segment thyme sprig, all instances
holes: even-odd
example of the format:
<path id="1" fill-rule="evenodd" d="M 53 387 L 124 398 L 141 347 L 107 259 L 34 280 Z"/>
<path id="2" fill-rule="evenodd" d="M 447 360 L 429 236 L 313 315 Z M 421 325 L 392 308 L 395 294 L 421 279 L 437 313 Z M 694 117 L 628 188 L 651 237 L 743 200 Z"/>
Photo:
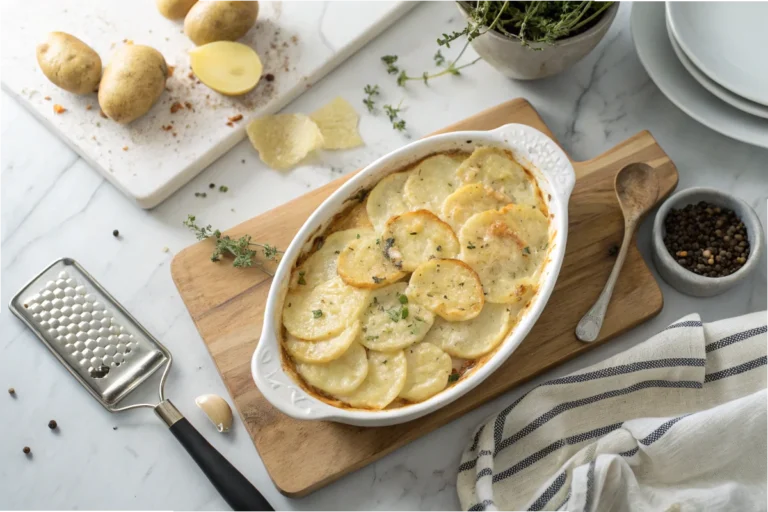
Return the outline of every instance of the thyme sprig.
<path id="1" fill-rule="evenodd" d="M 383 106 L 383 109 L 391 122 L 394 129 L 400 131 L 404 131 L 406 126 L 406 122 L 399 117 L 402 101 L 401 101 L 396 108 L 388 104 Z"/>
<path id="2" fill-rule="evenodd" d="M 367 96 L 362 101 L 366 106 L 369 112 L 373 113 L 375 109 L 375 102 L 374 97 L 379 95 L 380 91 L 378 85 L 366 85 L 364 88 L 364 92 Z"/>
<path id="3" fill-rule="evenodd" d="M 256 259 L 260 251 L 265 261 L 278 261 L 283 252 L 270 244 L 254 242 L 250 235 L 244 235 L 236 240 L 227 235 L 223 235 L 219 229 L 214 230 L 210 224 L 204 227 L 198 226 L 195 215 L 189 215 L 183 224 L 194 232 L 198 240 L 212 239 L 215 245 L 210 258 L 214 263 L 220 261 L 223 255 L 229 255 L 233 257 L 233 267 L 244 268 L 251 267 L 255 265 L 267 273 L 273 275 L 271 271 L 263 267 L 263 263 Z"/>

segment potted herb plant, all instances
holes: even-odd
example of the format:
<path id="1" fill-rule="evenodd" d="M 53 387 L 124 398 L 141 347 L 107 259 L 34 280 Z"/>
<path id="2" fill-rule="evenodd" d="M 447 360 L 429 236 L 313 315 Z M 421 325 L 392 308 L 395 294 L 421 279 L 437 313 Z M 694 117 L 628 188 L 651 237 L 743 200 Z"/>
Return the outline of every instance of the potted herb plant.
<path id="1" fill-rule="evenodd" d="M 482 58 L 506 76 L 517 79 L 538 79 L 556 74 L 575 64 L 592 50 L 604 36 L 614 19 L 619 7 L 618 2 L 562 1 L 479 1 L 471 2 L 459 1 L 457 6 L 467 20 L 467 25 L 463 31 L 443 35 L 439 42 L 447 44 L 466 35 L 471 45 Z"/>

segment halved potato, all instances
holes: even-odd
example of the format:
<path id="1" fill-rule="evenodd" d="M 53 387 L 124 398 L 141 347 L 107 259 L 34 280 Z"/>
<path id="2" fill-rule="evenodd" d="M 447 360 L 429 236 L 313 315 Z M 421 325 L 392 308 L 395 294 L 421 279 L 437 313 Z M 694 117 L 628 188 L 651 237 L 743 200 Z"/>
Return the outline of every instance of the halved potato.
<path id="1" fill-rule="evenodd" d="M 358 320 L 349 327 L 344 330 L 338 335 L 323 340 L 313 341 L 299 339 L 292 335 L 288 334 L 284 343 L 285 348 L 289 355 L 299 361 L 309 363 L 326 363 L 341 357 L 355 341 L 360 333 L 361 325 Z"/>
<path id="2" fill-rule="evenodd" d="M 480 314 L 484 304 L 484 296 L 481 281 L 477 274 L 470 266 L 463 262 L 455 259 L 432 259 L 422 264 L 413 271 L 406 294 L 414 301 L 426 307 L 444 319 L 451 321 L 462 321 L 474 318 Z"/>
<path id="3" fill-rule="evenodd" d="M 218 41 L 196 47 L 189 51 L 191 68 L 200 81 L 215 91 L 228 96 L 236 96 L 244 94 L 252 90 L 258 83 L 262 74 L 263 66 L 257 53 L 250 47 L 240 43 L 229 41 Z"/>
<path id="4" fill-rule="evenodd" d="M 438 317 L 422 343 L 430 343 L 435 345 L 452 356 L 464 359 L 475 359 L 492 351 L 506 336 L 514 324 L 520 309 L 525 303 L 511 304 L 496 304 L 486 303 L 480 315 L 470 321 L 456 322 L 450 322 Z"/>
<path id="5" fill-rule="evenodd" d="M 374 289 L 384 287 L 405 277 L 406 273 L 397 268 L 394 263 L 385 256 L 384 245 L 376 235 L 369 235 L 352 240 L 341 252 L 338 258 L 338 265 L 337 270 L 340 277 L 348 284 L 360 288 Z"/>
<path id="6" fill-rule="evenodd" d="M 405 293 L 407 283 L 396 283 L 372 292 L 368 303 L 362 315 L 362 332 L 360 338 L 360 343 L 371 350 L 384 351 L 396 351 L 422 340 L 434 322 L 434 315 L 427 309 L 414 303 L 410 303 Z"/>
<path id="7" fill-rule="evenodd" d="M 462 248 L 460 259 L 469 264 L 478 273 L 484 289 L 487 302 L 504 303 L 518 302 L 535 291 L 537 281 L 535 278 L 545 257 L 548 238 L 548 223 L 546 218 L 537 208 L 526 205 L 509 205 L 499 210 L 494 210 L 476 214 L 465 223 L 459 234 Z"/>
<path id="8" fill-rule="evenodd" d="M 456 171 L 462 161 L 458 156 L 439 154 L 425 159 L 414 167 L 403 189 L 405 197 L 414 210 L 423 209 L 438 213 L 442 210 L 443 200 L 458 189 L 460 185 L 460 181 L 456 175 Z"/>
<path id="9" fill-rule="evenodd" d="M 337 264 L 340 253 L 349 243 L 359 237 L 374 235 L 371 229 L 351 229 L 334 232 L 325 238 L 322 246 L 308 257 L 292 274 L 291 289 L 295 289 L 300 287 L 313 288 L 322 283 L 337 277 Z"/>
<path id="10" fill-rule="evenodd" d="M 378 233 L 382 232 L 388 220 L 394 216 L 404 213 L 411 210 L 410 206 L 405 200 L 403 194 L 403 188 L 411 173 L 411 171 L 394 173 L 388 176 L 383 179 L 373 188 L 368 196 L 366 203 L 367 212 L 371 222 Z"/>
<path id="11" fill-rule="evenodd" d="M 498 209 L 512 202 L 509 198 L 499 192 L 495 191 L 489 187 L 480 183 L 475 183 L 463 186 L 445 199 L 442 208 L 442 218 L 458 233 L 463 225 L 472 215 L 485 211 Z"/>
<path id="12" fill-rule="evenodd" d="M 431 212 L 426 210 L 417 210 L 391 218 L 387 223 L 381 238 L 383 242 L 387 257 L 399 268 L 408 271 L 412 271 L 421 264 L 433 258 L 453 258 L 459 253 L 459 244 L 456 235 L 448 224 L 444 222 Z"/>
<path id="13" fill-rule="evenodd" d="M 427 399 L 443 390 L 447 386 L 449 376 L 452 370 L 452 360 L 450 356 L 435 345 L 421 342 L 404 349 L 407 366 L 406 380 L 402 390 L 400 391 L 399 396 L 412 402 L 419 402 Z"/>
<path id="14" fill-rule="evenodd" d="M 298 338 L 308 340 L 321 340 L 337 335 L 358 320 L 367 303 L 370 292 L 352 287 L 343 282 L 339 276 L 311 289 L 300 289 L 288 292 L 284 302 L 283 313 L 283 323 L 289 333 Z"/>
<path id="15" fill-rule="evenodd" d="M 520 164 L 514 160 L 513 156 L 509 152 L 502 149 L 490 147 L 479 147 L 460 166 L 456 173 L 458 178 L 463 184 L 480 183 L 504 195 L 517 204 L 537 204 L 536 188 L 531 179 Z"/>
<path id="16" fill-rule="evenodd" d="M 341 357 L 330 362 L 317 364 L 301 362 L 296 362 L 296 370 L 308 384 L 333 395 L 350 393 L 357 389 L 365 380 L 369 372 L 369 366 L 366 351 L 361 345 L 354 342 Z"/>
<path id="17" fill-rule="evenodd" d="M 359 387 L 350 394 L 337 394 L 336 397 L 354 407 L 378 410 L 384 409 L 388 405 L 398 396 L 406 381 L 407 363 L 403 351 L 385 353 L 373 351 L 368 351 L 368 373 L 365 379 Z"/>

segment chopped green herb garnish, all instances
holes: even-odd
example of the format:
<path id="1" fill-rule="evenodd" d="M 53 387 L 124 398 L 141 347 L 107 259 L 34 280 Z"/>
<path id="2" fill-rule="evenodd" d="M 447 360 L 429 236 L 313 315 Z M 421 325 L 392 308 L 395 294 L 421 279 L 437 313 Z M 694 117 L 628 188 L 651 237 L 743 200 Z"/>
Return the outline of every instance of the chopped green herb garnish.
<path id="1" fill-rule="evenodd" d="M 531 252 L 529 247 L 527 246 L 523 248 L 523 253 L 526 254 L 530 254 Z"/>
<path id="2" fill-rule="evenodd" d="M 400 320 L 401 314 L 400 310 L 396 308 L 394 308 L 389 310 L 388 309 L 387 313 L 392 321 L 397 322 Z"/>
<path id="3" fill-rule="evenodd" d="M 372 279 L 375 284 L 377 284 L 381 283 L 384 279 L 376 276 L 372 276 Z"/>
<path id="4" fill-rule="evenodd" d="M 402 305 L 408 304 L 408 297 L 404 294 L 399 294 L 398 296 L 398 300 Z"/>
<path id="5" fill-rule="evenodd" d="M 458 380 L 459 380 L 460 375 L 457 373 L 451 373 L 448 377 L 448 382 L 454 382 Z"/>
<path id="6" fill-rule="evenodd" d="M 474 249 L 477 247 L 471 242 L 469 242 L 467 246 L 467 249 Z"/>
<path id="7" fill-rule="evenodd" d="M 408 318 L 409 314 L 409 310 L 407 306 L 402 306 L 401 309 L 401 316 L 404 320 Z"/>
<path id="8" fill-rule="evenodd" d="M 313 318 L 317 319 L 322 317 L 323 315 L 323 314 L 322 310 L 317 309 L 319 310 L 314 310 L 312 311 L 313 315 Z"/>
<path id="9" fill-rule="evenodd" d="M 356 239 L 360 239 L 361 237 L 359 233 L 356 235 Z"/>
<path id="10" fill-rule="evenodd" d="M 223 193 L 226 193 L 228 191 L 228 187 L 224 185 L 222 185 L 219 187 L 219 191 Z"/>
<path id="11" fill-rule="evenodd" d="M 298 274 L 298 281 L 297 281 L 299 285 L 306 285 L 306 281 L 304 277 L 305 275 L 305 271 L 300 271 Z"/>

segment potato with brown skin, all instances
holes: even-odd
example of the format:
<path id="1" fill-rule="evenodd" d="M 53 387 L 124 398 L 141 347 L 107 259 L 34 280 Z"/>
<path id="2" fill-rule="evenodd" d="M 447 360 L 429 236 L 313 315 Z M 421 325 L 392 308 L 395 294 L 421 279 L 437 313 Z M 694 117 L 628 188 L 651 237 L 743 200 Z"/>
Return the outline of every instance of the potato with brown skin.
<path id="1" fill-rule="evenodd" d="M 99 84 L 102 74 L 102 63 L 98 54 L 89 46 L 79 39 L 67 33 L 61 32 L 50 32 L 43 43 L 39 44 L 36 49 L 37 62 L 45 75 L 52 83 L 63 89 L 76 94 L 87 94 L 95 92 Z"/>
<path id="2" fill-rule="evenodd" d="M 159 98 L 164 90 L 168 72 L 168 68 L 164 58 L 158 51 L 148 46 L 128 44 L 117 50 L 104 71 L 99 88 L 98 100 L 102 111 L 111 119 L 121 124 L 127 124 L 147 113 Z"/>
<path id="3" fill-rule="evenodd" d="M 244 1 L 203 1 L 194 5 L 187 15 L 184 22 L 184 33 L 198 46 L 218 41 L 234 41 L 244 36 L 255 23 L 258 15 L 258 2 Z"/>
<path id="4" fill-rule="evenodd" d="M 183 19 L 198 0 L 156 0 L 156 6 L 161 15 L 168 19 L 173 20 Z"/>

